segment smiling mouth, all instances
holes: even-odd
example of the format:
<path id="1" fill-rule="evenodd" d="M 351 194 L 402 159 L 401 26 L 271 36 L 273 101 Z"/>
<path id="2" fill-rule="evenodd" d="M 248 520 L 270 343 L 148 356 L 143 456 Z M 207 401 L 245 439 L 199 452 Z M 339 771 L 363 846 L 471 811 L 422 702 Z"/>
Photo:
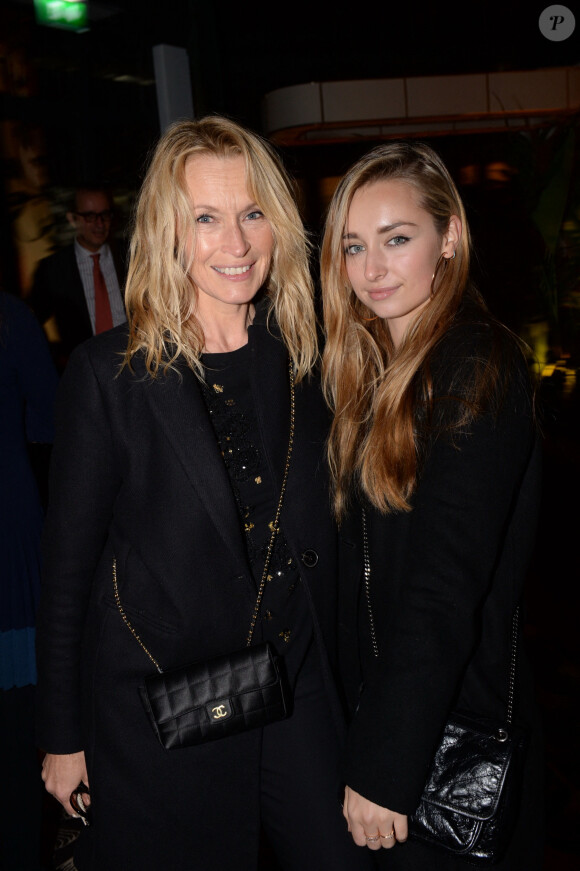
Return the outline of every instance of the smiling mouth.
<path id="1" fill-rule="evenodd" d="M 251 268 L 253 264 L 239 267 L 213 267 L 218 273 L 229 276 L 241 275 L 247 273 Z"/>

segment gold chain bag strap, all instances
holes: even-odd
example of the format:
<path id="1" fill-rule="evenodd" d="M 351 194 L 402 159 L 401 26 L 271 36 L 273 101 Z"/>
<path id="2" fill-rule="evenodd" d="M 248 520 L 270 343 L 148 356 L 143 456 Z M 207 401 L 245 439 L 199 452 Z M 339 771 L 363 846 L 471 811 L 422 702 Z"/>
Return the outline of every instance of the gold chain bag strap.
<path id="1" fill-rule="evenodd" d="M 286 489 L 294 440 L 295 420 L 295 393 L 293 364 L 289 361 L 290 396 L 290 431 L 287 455 L 281 490 L 256 601 L 245 646 L 231 653 L 164 671 L 131 624 L 121 604 L 118 586 L 116 560 L 113 560 L 113 581 L 115 598 L 122 620 L 158 671 L 146 678 L 139 690 L 144 707 L 156 735 L 165 749 L 170 750 L 196 745 L 266 725 L 287 716 L 291 707 L 291 692 L 285 675 L 283 659 L 269 641 L 251 645 L 260 609 L 276 537 L 279 533 L 281 512 Z"/>
<path id="2" fill-rule="evenodd" d="M 455 713 L 450 715 L 435 753 L 419 805 L 408 821 L 410 836 L 463 857 L 471 864 L 493 864 L 501 858 L 510 840 L 518 810 L 526 740 L 522 731 L 514 726 L 513 719 L 519 614 L 519 606 L 513 615 L 506 715 L 505 721 L 500 724 Z M 371 568 L 366 511 L 362 510 L 363 547 L 363 577 L 369 617 L 371 644 L 374 658 L 380 657 L 370 593 Z"/>

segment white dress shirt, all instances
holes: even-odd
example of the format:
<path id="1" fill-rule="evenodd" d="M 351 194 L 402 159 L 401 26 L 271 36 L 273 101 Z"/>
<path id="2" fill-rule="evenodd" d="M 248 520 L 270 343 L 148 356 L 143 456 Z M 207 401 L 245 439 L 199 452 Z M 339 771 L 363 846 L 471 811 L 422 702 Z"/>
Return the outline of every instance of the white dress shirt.
<path id="1" fill-rule="evenodd" d="M 113 327 L 126 322 L 126 313 L 113 258 L 109 245 L 105 243 L 97 252 L 90 252 L 75 240 L 74 244 L 76 259 L 80 274 L 93 332 L 95 332 L 95 293 L 93 277 L 94 262 L 91 254 L 100 254 L 99 263 L 107 288 L 113 323 Z"/>

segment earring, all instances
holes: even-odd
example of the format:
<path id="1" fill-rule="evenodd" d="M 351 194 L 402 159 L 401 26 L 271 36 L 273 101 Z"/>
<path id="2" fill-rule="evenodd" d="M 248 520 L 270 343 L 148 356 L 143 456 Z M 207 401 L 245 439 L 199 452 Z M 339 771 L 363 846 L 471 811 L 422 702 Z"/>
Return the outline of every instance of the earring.
<path id="1" fill-rule="evenodd" d="M 456 252 L 454 250 L 452 254 L 452 255 L 448 257 L 444 258 L 445 261 L 454 260 L 456 256 Z"/>

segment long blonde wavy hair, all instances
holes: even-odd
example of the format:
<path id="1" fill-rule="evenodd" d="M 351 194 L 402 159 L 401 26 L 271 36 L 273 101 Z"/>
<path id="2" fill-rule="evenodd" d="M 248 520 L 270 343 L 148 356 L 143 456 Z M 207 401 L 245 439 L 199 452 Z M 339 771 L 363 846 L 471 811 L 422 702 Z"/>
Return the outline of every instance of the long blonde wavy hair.
<path id="1" fill-rule="evenodd" d="M 220 116 L 209 116 L 199 120 L 178 122 L 169 127 L 157 145 L 139 194 L 135 213 L 125 297 L 130 334 L 123 365 L 130 365 L 135 352 L 144 351 L 147 371 L 153 377 L 172 367 L 180 356 L 194 372 L 203 377 L 200 357 L 204 347 L 204 335 L 196 313 L 197 290 L 188 274 L 195 245 L 186 250 L 187 234 L 178 228 L 195 228 L 185 177 L 186 163 L 190 158 L 209 155 L 224 158 L 242 156 L 245 162 L 248 188 L 257 205 L 270 223 L 274 239 L 272 262 L 264 290 L 296 370 L 297 382 L 308 373 L 317 359 L 317 336 L 312 284 L 309 267 L 309 246 L 293 193 L 292 184 L 278 157 L 268 143 L 231 120 Z"/>
<path id="2" fill-rule="evenodd" d="M 328 211 L 321 253 L 321 276 L 326 343 L 323 358 L 323 387 L 335 416 L 328 442 L 328 453 L 334 488 L 334 509 L 338 518 L 342 517 L 355 486 L 381 512 L 410 511 L 410 498 L 416 486 L 420 449 L 416 428 L 417 404 L 428 405 L 432 398 L 432 386 L 428 363 L 432 350 L 450 327 L 466 292 L 484 310 L 483 301 L 469 283 L 470 237 L 463 204 L 452 178 L 438 155 L 424 143 L 406 141 L 383 144 L 361 158 L 346 174 L 335 192 Z M 359 189 L 387 179 L 404 181 L 414 190 L 420 204 L 431 216 L 442 239 L 454 214 L 461 220 L 462 232 L 453 259 L 440 258 L 435 269 L 429 303 L 416 315 L 399 346 L 395 349 L 385 319 L 371 319 L 373 314 L 356 296 L 347 277 L 343 237 L 353 196 Z M 490 372 L 475 378 L 456 424 L 460 425 L 478 411 L 494 374 Z"/>

